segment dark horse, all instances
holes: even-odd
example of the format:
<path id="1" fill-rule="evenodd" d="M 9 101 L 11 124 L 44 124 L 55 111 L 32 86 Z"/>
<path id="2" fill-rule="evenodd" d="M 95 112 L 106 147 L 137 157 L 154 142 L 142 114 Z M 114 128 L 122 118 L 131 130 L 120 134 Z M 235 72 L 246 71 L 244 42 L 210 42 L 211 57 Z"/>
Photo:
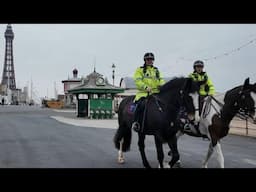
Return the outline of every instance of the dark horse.
<path id="1" fill-rule="evenodd" d="M 145 148 L 144 140 L 146 135 L 154 135 L 157 152 L 157 157 L 159 162 L 159 166 L 163 169 L 163 162 L 164 156 L 162 143 L 168 143 L 169 146 L 172 146 L 172 158 L 169 164 L 171 168 L 179 159 L 179 154 L 177 148 L 177 141 L 176 134 L 179 128 L 177 118 L 179 112 L 181 107 L 184 107 L 190 120 L 195 122 L 199 121 L 198 106 L 198 96 L 199 86 L 192 79 L 183 77 L 179 78 L 175 78 L 164 84 L 160 89 L 159 93 L 148 96 L 146 100 L 145 118 L 143 132 L 138 134 L 138 144 L 143 163 L 146 168 L 151 168 L 147 160 L 144 148 Z M 114 139 L 115 146 L 119 151 L 118 162 L 123 163 L 124 161 L 123 152 L 129 151 L 130 147 L 132 134 L 131 129 L 133 118 L 133 114 L 129 112 L 129 108 L 133 101 L 135 96 L 129 96 L 123 100 L 120 104 L 118 112 L 118 119 L 119 127 L 115 134 Z"/>
<path id="2" fill-rule="evenodd" d="M 233 88 L 226 92 L 224 96 L 209 96 L 204 104 L 201 115 L 199 125 L 199 130 L 200 134 L 195 136 L 207 136 L 210 140 L 208 151 L 205 159 L 204 159 L 202 167 L 207 168 L 208 161 L 215 149 L 217 156 L 217 161 L 220 168 L 224 168 L 224 159 L 221 148 L 220 141 L 223 137 L 227 136 L 230 126 L 229 128 L 230 123 L 234 116 L 238 114 L 241 116 L 255 120 L 256 96 L 256 84 L 249 84 L 249 78 L 247 78 L 243 85 Z M 182 130 L 177 134 L 183 135 Z M 170 150 L 176 150 L 175 148 Z M 181 130 L 183 129 L 181 126 Z"/>

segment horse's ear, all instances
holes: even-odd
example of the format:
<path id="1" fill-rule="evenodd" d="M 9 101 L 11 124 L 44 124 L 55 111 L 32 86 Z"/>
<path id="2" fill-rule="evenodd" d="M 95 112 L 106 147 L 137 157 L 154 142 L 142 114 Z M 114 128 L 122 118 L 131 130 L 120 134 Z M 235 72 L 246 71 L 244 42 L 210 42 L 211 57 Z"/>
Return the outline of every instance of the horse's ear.
<path id="1" fill-rule="evenodd" d="M 249 85 L 250 83 L 250 78 L 248 77 L 245 81 L 245 83 Z"/>
<path id="2" fill-rule="evenodd" d="M 243 90 L 245 90 L 249 89 L 250 84 L 249 80 L 250 82 L 249 78 L 249 76 L 245 81 L 243 86 Z"/>

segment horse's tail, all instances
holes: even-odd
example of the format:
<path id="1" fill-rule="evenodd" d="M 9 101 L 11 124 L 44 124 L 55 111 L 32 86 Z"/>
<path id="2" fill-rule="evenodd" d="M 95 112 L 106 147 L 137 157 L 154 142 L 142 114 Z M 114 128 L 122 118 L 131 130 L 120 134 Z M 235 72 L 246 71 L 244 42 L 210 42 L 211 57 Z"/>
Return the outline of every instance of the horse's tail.
<path id="1" fill-rule="evenodd" d="M 131 128 L 127 126 L 122 126 L 121 124 L 117 130 L 114 137 L 114 142 L 116 149 L 120 150 L 120 143 L 123 138 L 122 147 L 122 151 L 125 152 L 130 150 L 131 141 L 132 133 Z"/>

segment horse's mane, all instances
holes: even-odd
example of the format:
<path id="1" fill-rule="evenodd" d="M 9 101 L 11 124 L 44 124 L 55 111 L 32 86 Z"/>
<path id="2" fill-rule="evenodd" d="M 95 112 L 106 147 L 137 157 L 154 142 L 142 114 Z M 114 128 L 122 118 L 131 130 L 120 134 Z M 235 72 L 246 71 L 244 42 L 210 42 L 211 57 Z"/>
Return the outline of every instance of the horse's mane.
<path id="1" fill-rule="evenodd" d="M 190 90 L 190 92 L 195 92 L 199 90 L 199 87 L 196 82 L 194 82 L 191 78 L 185 77 L 174 77 L 174 78 L 165 83 L 164 85 L 160 87 L 160 93 L 166 92 L 174 89 L 181 89 L 183 85 L 184 86 L 186 81 L 190 79 L 192 80 Z"/>
<path id="2" fill-rule="evenodd" d="M 240 86 L 235 87 L 230 90 L 227 91 L 226 94 L 231 94 L 229 93 L 237 92 L 239 88 L 240 91 L 242 89 L 242 85 L 238 85 Z"/>

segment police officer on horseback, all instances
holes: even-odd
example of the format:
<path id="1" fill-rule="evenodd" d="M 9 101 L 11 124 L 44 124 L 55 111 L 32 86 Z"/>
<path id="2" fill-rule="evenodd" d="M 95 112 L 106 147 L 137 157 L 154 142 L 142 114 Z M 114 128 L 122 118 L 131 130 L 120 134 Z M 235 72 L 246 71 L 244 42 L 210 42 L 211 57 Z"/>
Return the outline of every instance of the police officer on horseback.
<path id="1" fill-rule="evenodd" d="M 137 132 L 141 132 L 141 124 L 143 119 L 142 118 L 145 106 L 143 106 L 143 102 L 148 95 L 159 92 L 159 87 L 165 83 L 161 73 L 159 71 L 157 67 L 153 66 L 153 61 L 154 63 L 155 58 L 153 53 L 149 52 L 150 53 L 145 53 L 144 58 L 144 65 L 136 69 L 133 78 L 135 82 L 135 84 L 137 88 L 137 92 L 134 101 L 136 108 L 134 116 L 134 121 L 131 128 Z"/>
<path id="2" fill-rule="evenodd" d="M 213 84 L 211 80 L 207 74 L 207 73 L 203 71 L 204 66 L 204 62 L 200 60 L 198 60 L 194 62 L 193 67 L 194 71 L 188 76 L 190 77 L 199 84 L 200 88 L 199 93 L 199 116 L 201 113 L 205 97 L 210 95 L 211 96 L 215 94 L 215 89 Z"/>
<path id="3" fill-rule="evenodd" d="M 204 103 L 204 101 L 207 96 L 211 96 L 215 94 L 215 89 L 213 84 L 207 73 L 203 71 L 204 66 L 204 62 L 200 60 L 198 60 L 194 62 L 193 67 L 194 70 L 193 73 L 189 74 L 189 77 L 193 79 L 193 81 L 197 82 L 200 87 L 199 92 L 199 114 L 201 117 L 202 110 Z M 199 125 L 195 125 L 192 123 L 186 123 L 184 127 L 184 131 L 189 134 L 196 134 L 200 135 L 201 134 L 199 130 Z M 207 103 L 210 102 L 211 98 L 212 97 L 208 97 L 207 99 Z"/>

